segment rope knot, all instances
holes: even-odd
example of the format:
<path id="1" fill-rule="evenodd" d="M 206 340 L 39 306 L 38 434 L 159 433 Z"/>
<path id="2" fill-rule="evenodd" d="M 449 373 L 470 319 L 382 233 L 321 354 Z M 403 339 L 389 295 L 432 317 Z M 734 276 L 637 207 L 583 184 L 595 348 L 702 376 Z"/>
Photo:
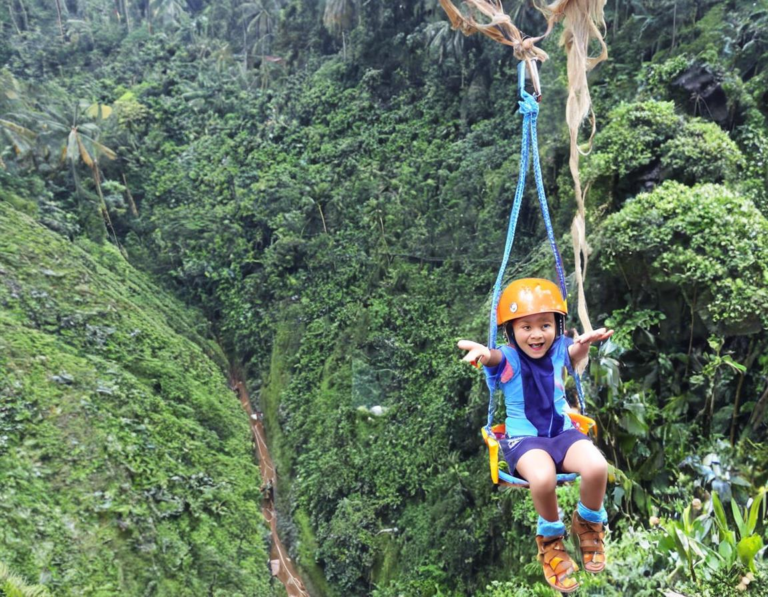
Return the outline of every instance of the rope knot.
<path id="1" fill-rule="evenodd" d="M 534 97 L 526 92 L 523 92 L 523 99 L 518 102 L 520 108 L 519 109 L 520 113 L 524 116 L 528 115 L 532 115 L 536 116 L 539 111 L 539 106 Z"/>

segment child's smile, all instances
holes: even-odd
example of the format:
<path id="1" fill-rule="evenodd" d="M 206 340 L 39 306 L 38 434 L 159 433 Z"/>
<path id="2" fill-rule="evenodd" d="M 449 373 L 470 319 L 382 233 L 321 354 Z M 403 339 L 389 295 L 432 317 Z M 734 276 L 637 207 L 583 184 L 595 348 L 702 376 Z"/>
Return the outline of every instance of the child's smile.
<path id="1" fill-rule="evenodd" d="M 514 339 L 519 349 L 523 351 L 527 356 L 537 359 L 544 356 L 552 345 L 556 336 L 555 317 L 553 312 L 547 312 L 532 315 L 513 320 Z"/>

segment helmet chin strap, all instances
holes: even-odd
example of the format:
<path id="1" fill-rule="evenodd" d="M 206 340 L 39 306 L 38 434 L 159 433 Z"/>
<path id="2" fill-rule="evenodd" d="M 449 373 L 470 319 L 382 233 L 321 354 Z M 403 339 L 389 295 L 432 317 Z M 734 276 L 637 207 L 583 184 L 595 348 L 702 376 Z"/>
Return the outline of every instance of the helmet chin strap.
<path id="1" fill-rule="evenodd" d="M 503 327 L 504 336 L 508 344 L 512 345 L 515 344 L 514 338 L 513 327 L 512 321 L 508 321 Z"/>

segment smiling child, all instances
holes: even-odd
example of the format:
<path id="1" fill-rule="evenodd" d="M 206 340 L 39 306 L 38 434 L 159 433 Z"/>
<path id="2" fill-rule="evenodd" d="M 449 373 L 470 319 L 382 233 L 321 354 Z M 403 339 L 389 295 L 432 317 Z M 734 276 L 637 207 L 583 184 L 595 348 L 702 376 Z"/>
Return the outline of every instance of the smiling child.
<path id="1" fill-rule="evenodd" d="M 549 280 L 528 278 L 515 281 L 503 290 L 497 309 L 497 324 L 503 326 L 508 344 L 498 349 L 467 340 L 459 341 L 458 347 L 467 351 L 463 361 L 483 364 L 489 387 L 503 391 L 506 409 L 506 436 L 500 443 L 510 471 L 528 481 L 534 505 L 539 515 L 536 538 L 538 554 L 547 582 L 558 591 L 569 594 L 580 586 L 571 575 L 578 569 L 564 548 L 565 525 L 560 519 L 555 490 L 557 473 L 577 473 L 581 476 L 580 501 L 572 517 L 572 532 L 578 535 L 585 569 L 596 574 L 605 568 L 603 524 L 608 521 L 603 505 L 607 479 L 607 461 L 589 438 L 574 427 L 568 415 L 569 407 L 565 397 L 564 369 L 587 358 L 591 343 L 609 338 L 614 332 L 603 328 L 571 339 L 563 334 L 567 306 L 558 287 Z"/>

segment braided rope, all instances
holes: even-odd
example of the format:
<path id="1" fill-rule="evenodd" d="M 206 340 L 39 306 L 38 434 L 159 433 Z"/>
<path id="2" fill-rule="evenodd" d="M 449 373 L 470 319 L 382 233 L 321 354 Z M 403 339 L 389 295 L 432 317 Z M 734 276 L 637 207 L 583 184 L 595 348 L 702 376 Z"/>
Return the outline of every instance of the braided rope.
<path id="1" fill-rule="evenodd" d="M 567 293 L 564 270 L 561 256 L 557 246 L 552 225 L 547 201 L 544 188 L 538 149 L 537 124 L 537 113 L 533 118 L 531 125 L 531 142 L 533 146 L 533 165 L 538 197 L 541 210 L 546 229 L 549 242 L 554 256 L 560 289 L 564 299 L 567 299 Z"/>
<path id="2" fill-rule="evenodd" d="M 578 139 L 581 123 L 591 114 L 592 131 L 586 146 L 591 147 L 596 128 L 588 82 L 587 73 L 608 56 L 606 43 L 603 38 L 605 27 L 604 10 L 605 0 L 535 0 L 534 6 L 543 13 L 547 21 L 547 28 L 540 36 L 530 37 L 518 29 L 504 10 L 501 0 L 463 0 L 468 10 L 466 15 L 454 5 L 452 0 L 438 0 L 454 28 L 467 36 L 479 33 L 497 42 L 511 47 L 516 58 L 522 61 L 546 61 L 548 54 L 535 45 L 550 34 L 557 23 L 564 24 L 560 43 L 565 49 L 567 57 L 568 97 L 566 107 L 566 116 L 570 137 L 569 165 L 574 184 L 577 212 L 571 227 L 574 256 L 575 278 L 578 299 L 577 312 L 585 334 L 593 331 L 586 304 L 584 285 L 591 248 L 586 240 L 585 211 L 586 188 L 582 189 L 579 171 L 580 155 L 587 153 L 579 145 Z M 590 56 L 590 49 L 599 46 L 599 54 Z M 534 81 L 535 92 L 540 93 L 538 83 Z"/>
<path id="3" fill-rule="evenodd" d="M 514 241 L 516 227 L 523 198 L 530 155 L 531 137 L 530 139 L 531 123 L 534 116 L 539 110 L 538 104 L 533 97 L 524 90 L 525 76 L 525 62 L 520 62 L 518 66 L 518 86 L 522 101 L 519 101 L 519 111 L 523 118 L 523 132 L 521 142 L 521 154 L 518 180 L 512 209 L 510 215 L 504 252 L 503 257 L 494 286 L 489 319 L 488 347 L 492 349 L 496 346 L 497 333 L 498 327 L 496 314 L 503 278 Z M 495 410 L 494 389 L 489 388 L 490 396 L 488 411 L 487 428 L 488 433 L 493 436 L 491 429 Z"/>

